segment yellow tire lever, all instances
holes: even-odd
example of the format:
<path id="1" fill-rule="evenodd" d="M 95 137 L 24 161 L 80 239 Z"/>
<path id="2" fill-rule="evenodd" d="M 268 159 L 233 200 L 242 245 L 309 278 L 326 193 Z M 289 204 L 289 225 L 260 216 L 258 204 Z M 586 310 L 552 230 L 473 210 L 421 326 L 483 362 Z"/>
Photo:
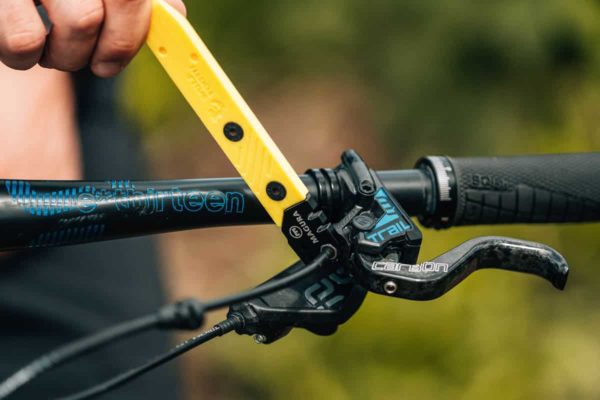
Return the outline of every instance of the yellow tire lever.
<path id="1" fill-rule="evenodd" d="M 163 0 L 153 0 L 153 13 L 147 43 L 150 48 L 185 98 L 276 224 L 281 227 L 285 210 L 306 200 L 308 190 L 215 59 L 187 19 Z"/>

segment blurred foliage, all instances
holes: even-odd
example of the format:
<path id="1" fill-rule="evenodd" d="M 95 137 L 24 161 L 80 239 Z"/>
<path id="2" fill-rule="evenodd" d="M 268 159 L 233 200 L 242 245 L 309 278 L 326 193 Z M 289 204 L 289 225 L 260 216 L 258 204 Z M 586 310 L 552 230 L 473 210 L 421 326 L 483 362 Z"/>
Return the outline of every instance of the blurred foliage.
<path id="1" fill-rule="evenodd" d="M 256 93 L 276 79 L 338 79 L 361 88 L 367 97 L 375 128 L 406 161 L 425 154 L 480 155 L 600 150 L 600 2 L 589 0 L 506 0 L 501 2 L 416 0 L 306 0 L 188 1 L 189 17 L 244 95 Z M 210 376 L 224 398 L 239 399 L 321 398 L 334 399 L 600 399 L 600 313 L 599 226 L 536 227 L 457 228 L 447 232 L 427 232 L 422 258 L 431 257 L 475 235 L 498 234 L 533 239 L 559 248 L 574 268 L 568 290 L 562 295 L 543 282 L 515 274 L 493 271 L 478 272 L 441 300 L 419 303 L 370 296 L 357 316 L 332 337 L 322 338 L 296 331 L 280 343 L 267 347 L 252 346 L 248 340 L 229 338 L 226 346 L 214 346 L 209 355 L 217 370 Z M 125 108 L 136 116 L 148 132 L 191 116 L 188 109 L 147 51 L 129 69 L 123 91 Z"/>
<path id="2" fill-rule="evenodd" d="M 242 92 L 250 92 L 271 81 L 273 76 L 314 78 L 346 76 L 352 83 L 366 88 L 374 108 L 378 131 L 387 133 L 391 143 L 416 152 L 479 153 L 534 152 L 542 144 L 557 150 L 580 150 L 590 143 L 598 145 L 598 127 L 574 127 L 597 114 L 598 87 L 600 71 L 600 31 L 598 2 L 551 0 L 545 2 L 513 0 L 492 3 L 463 0 L 444 3 L 433 0 L 409 1 L 375 0 L 369 3 L 358 0 L 304 0 L 258 0 L 248 3 L 238 0 L 225 0 L 218 2 L 198 1 L 188 4 L 191 20 Z M 179 117 L 186 107 L 147 52 L 138 59 L 124 97 L 129 108 L 151 127 Z M 514 144 L 523 137 L 523 131 L 532 137 L 531 143 Z M 146 94 L 140 99 L 142 88 Z"/>

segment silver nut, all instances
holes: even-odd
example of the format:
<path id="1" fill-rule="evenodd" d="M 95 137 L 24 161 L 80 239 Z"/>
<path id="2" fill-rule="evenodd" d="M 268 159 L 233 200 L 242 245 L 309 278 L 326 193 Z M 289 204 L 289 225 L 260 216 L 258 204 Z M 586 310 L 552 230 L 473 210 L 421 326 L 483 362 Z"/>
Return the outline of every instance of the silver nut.
<path id="1" fill-rule="evenodd" d="M 256 344 L 265 344 L 267 341 L 268 340 L 266 336 L 261 334 L 257 334 L 254 336 L 254 340 Z"/>
<path id="2" fill-rule="evenodd" d="M 383 287 L 384 291 L 389 295 L 393 295 L 396 292 L 398 288 L 396 283 L 392 281 L 389 281 L 385 283 Z"/>

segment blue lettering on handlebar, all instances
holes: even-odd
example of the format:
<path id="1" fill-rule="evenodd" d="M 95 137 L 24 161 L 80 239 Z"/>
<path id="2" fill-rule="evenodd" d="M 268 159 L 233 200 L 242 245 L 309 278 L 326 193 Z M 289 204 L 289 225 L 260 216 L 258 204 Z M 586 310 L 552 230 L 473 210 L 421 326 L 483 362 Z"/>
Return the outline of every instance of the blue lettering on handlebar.
<path id="1" fill-rule="evenodd" d="M 139 190 L 129 181 L 109 181 L 110 188 L 98 188 L 93 186 L 85 185 L 53 191 L 43 191 L 34 189 L 29 181 L 6 181 L 7 191 L 14 203 L 22 207 L 32 215 L 41 216 L 54 216 L 76 211 L 82 214 L 90 214 L 97 211 L 98 207 L 107 205 L 115 207 L 118 212 L 132 211 L 147 215 L 171 211 L 182 213 L 197 213 L 203 211 L 214 214 L 243 214 L 245 210 L 245 198 L 243 193 L 235 191 L 222 192 L 218 191 L 183 190 L 176 187 L 166 190 L 156 190 L 152 188 L 147 188 L 143 191 Z"/>

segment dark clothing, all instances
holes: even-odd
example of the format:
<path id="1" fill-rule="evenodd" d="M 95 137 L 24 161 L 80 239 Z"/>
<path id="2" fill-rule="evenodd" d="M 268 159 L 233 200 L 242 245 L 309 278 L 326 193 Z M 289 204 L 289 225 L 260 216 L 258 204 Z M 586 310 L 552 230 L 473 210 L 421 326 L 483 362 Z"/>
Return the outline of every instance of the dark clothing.
<path id="1" fill-rule="evenodd" d="M 13 254 L 0 260 L 0 379 L 4 378 L 25 364 L 46 352 L 73 339 L 96 332 L 115 323 L 149 313 L 165 303 L 159 274 L 155 242 L 149 237 L 53 249 L 29 251 Z M 128 127 L 119 119 L 114 104 L 115 82 L 95 79 L 88 72 L 76 75 L 78 115 L 85 167 L 85 179 L 95 180 L 144 178 L 139 144 L 136 137 L 128 133 Z M 164 334 L 150 333 L 84 357 L 42 377 L 15 394 L 14 399 L 45 399 L 58 397 L 88 387 L 131 367 L 164 350 L 171 344 Z M 175 399 L 178 387 L 174 366 L 166 366 L 107 396 L 102 399 Z"/>

